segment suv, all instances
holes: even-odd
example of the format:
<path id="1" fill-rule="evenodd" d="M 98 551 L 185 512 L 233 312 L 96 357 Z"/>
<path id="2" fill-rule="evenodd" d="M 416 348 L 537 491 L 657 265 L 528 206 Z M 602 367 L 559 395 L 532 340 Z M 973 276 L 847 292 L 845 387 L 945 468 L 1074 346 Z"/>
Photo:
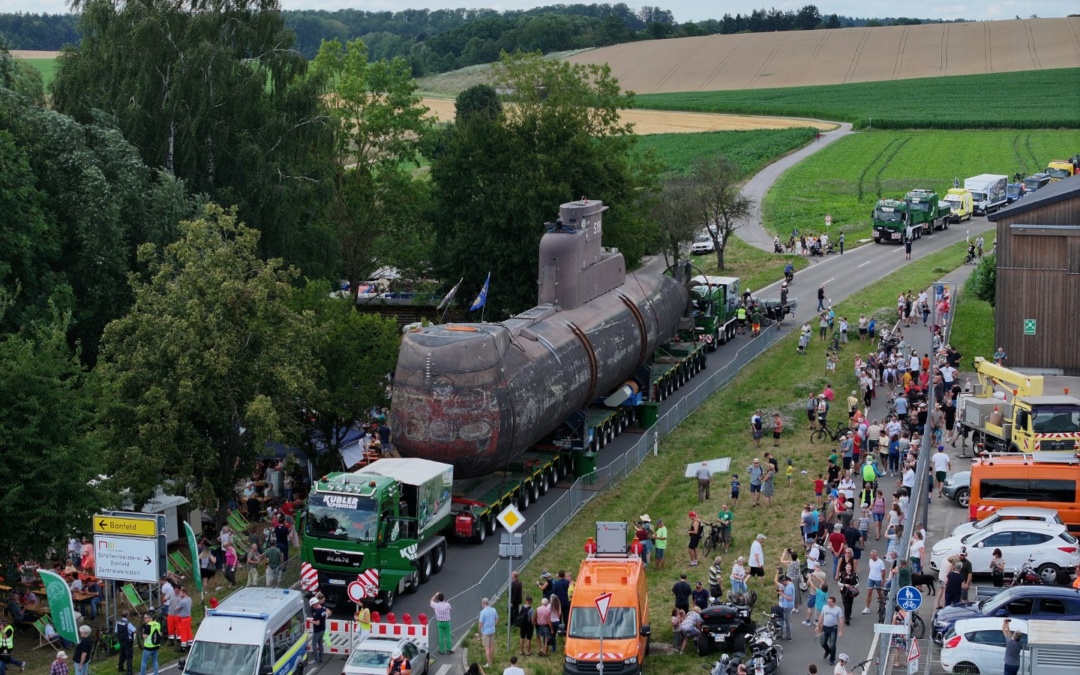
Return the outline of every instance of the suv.
<path id="1" fill-rule="evenodd" d="M 981 617 L 1005 617 L 1065 621 L 1080 621 L 1080 590 L 1069 587 L 1026 585 L 1010 587 L 990 598 L 976 603 L 962 603 L 942 608 L 935 612 L 932 622 L 932 641 L 941 646 L 945 634 L 960 620 Z"/>
<path id="2" fill-rule="evenodd" d="M 971 471 L 961 471 L 948 476 L 943 486 L 943 495 L 957 503 L 960 507 L 965 508 L 969 507 L 970 493 L 970 487 Z"/>

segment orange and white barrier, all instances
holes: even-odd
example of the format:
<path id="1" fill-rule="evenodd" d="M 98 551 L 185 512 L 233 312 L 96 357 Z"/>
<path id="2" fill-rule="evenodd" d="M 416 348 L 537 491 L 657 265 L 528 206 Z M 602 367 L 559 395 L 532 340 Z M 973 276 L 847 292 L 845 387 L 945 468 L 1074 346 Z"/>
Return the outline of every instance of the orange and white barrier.
<path id="1" fill-rule="evenodd" d="M 348 655 L 355 640 L 359 639 L 360 631 L 358 621 L 328 619 L 327 624 L 325 652 L 333 654 Z M 406 638 L 426 649 L 428 648 L 428 629 L 426 616 L 421 615 L 421 623 L 417 624 L 407 623 L 394 623 L 378 622 L 372 624 L 371 636 Z M 312 621 L 309 617 L 306 621 L 306 629 L 310 634 L 312 630 Z"/>

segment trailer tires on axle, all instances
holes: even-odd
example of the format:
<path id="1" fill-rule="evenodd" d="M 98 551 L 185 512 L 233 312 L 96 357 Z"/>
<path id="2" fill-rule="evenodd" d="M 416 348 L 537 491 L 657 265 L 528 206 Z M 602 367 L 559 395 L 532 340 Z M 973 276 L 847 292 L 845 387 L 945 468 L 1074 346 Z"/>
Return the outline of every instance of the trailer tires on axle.
<path id="1" fill-rule="evenodd" d="M 417 563 L 417 567 L 419 579 L 419 583 L 426 583 L 430 578 L 433 572 L 432 559 L 430 554 L 424 554 Z"/>
<path id="2" fill-rule="evenodd" d="M 445 564 L 446 556 L 446 544 L 441 542 L 432 553 L 432 573 L 437 574 L 442 571 Z"/>

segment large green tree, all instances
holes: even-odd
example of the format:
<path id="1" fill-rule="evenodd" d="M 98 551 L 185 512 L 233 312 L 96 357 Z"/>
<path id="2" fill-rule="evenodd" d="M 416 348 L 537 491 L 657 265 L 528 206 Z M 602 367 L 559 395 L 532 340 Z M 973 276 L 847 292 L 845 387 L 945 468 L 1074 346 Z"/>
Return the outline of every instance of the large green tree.
<path id="1" fill-rule="evenodd" d="M 426 186 L 413 178 L 409 165 L 416 162 L 420 145 L 432 122 L 420 102 L 408 63 L 402 58 L 370 62 L 365 44 L 358 39 L 345 45 L 334 39 L 323 44 L 313 64 L 312 77 L 321 93 L 320 103 L 333 131 L 331 162 L 333 168 L 332 195 L 327 204 L 326 218 L 340 248 L 344 273 L 354 296 L 363 280 L 378 267 L 388 265 L 407 268 L 421 267 L 427 257 L 421 225 Z"/>
<path id="2" fill-rule="evenodd" d="M 289 304 L 296 272 L 275 259 L 264 263 L 256 254 L 258 233 L 237 222 L 233 214 L 211 205 L 202 218 L 181 223 L 181 237 L 162 250 L 150 244 L 140 247 L 140 259 L 150 267 L 147 278 L 132 278 L 135 303 L 127 314 L 108 325 L 103 342 L 102 358 L 94 372 L 101 407 L 100 428 L 110 471 L 119 488 L 128 489 L 138 505 L 145 501 L 164 480 L 191 487 L 203 505 L 216 506 L 220 516 L 239 479 L 250 472 L 256 459 L 264 454 L 267 440 L 296 441 L 296 412 L 311 392 L 316 363 L 312 356 L 313 333 L 309 316 L 293 310 Z"/>
<path id="3" fill-rule="evenodd" d="M 81 42 L 62 51 L 52 87 L 55 108 L 86 123 L 99 111 L 115 121 L 125 138 L 138 148 L 144 162 L 181 178 L 192 193 L 202 194 L 227 207 L 236 206 L 242 220 L 261 231 L 261 253 L 266 257 L 282 257 L 301 266 L 311 276 L 329 274 L 337 265 L 330 237 L 319 228 L 325 174 L 329 169 L 320 150 L 330 138 L 318 105 L 318 92 L 306 74 L 308 62 L 293 49 L 293 34 L 285 28 L 276 0 L 74 0 L 72 9 L 81 12 Z"/>
<path id="4" fill-rule="evenodd" d="M 92 419 L 90 398 L 83 388 L 84 374 L 77 358 L 73 357 L 65 339 L 66 318 L 54 312 L 52 317 L 35 322 L 19 334 L 0 335 L 0 423 L 3 451 L 0 463 L 0 512 L 6 514 L 0 533 L 0 546 L 8 560 L 46 559 L 50 552 L 62 548 L 67 537 L 85 530 L 95 510 L 110 503 L 94 479 L 102 472 L 101 454 L 88 433 Z M 0 292 L 0 314 L 10 305 L 10 297 Z"/>
<path id="5" fill-rule="evenodd" d="M 494 114 L 476 114 L 460 121 L 441 140 L 431 171 L 434 198 L 435 268 L 440 279 L 453 280 L 465 275 L 465 289 L 479 289 L 488 271 L 492 274 L 486 317 L 500 318 L 535 305 L 538 249 L 544 221 L 554 221 L 560 204 L 583 197 L 602 200 L 612 208 L 605 214 L 604 244 L 621 249 L 630 265 L 635 265 L 655 237 L 641 203 L 655 183 L 654 166 L 639 162 L 631 151 L 634 141 L 628 126 L 620 121 L 617 109 L 624 99 L 607 66 L 586 66 L 542 59 L 537 55 L 505 55 L 494 71 L 499 91 L 512 92 L 509 103 Z M 474 92 L 463 92 L 458 107 L 473 111 L 478 103 L 491 98 Z"/>

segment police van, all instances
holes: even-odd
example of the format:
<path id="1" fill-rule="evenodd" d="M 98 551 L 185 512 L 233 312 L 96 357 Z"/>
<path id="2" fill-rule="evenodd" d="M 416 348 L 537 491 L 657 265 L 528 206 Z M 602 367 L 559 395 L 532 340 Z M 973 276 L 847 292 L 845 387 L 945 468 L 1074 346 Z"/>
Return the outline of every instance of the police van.
<path id="1" fill-rule="evenodd" d="M 209 609 L 199 628 L 186 659 L 180 662 L 183 675 L 303 675 L 307 653 L 307 634 L 305 628 L 305 605 L 302 593 L 296 590 L 250 587 L 239 590 L 214 609 Z"/>

